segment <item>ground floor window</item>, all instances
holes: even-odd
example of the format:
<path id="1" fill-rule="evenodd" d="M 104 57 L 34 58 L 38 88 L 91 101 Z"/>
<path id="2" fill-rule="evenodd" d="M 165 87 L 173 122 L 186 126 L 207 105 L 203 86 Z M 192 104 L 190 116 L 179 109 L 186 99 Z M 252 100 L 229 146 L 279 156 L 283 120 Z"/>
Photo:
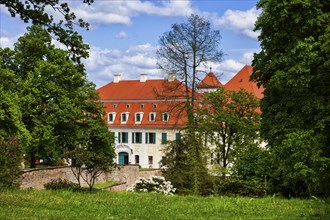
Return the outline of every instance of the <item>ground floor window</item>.
<path id="1" fill-rule="evenodd" d="M 153 156 L 148 156 L 148 164 L 151 165 L 153 164 Z"/>
<path id="2" fill-rule="evenodd" d="M 135 164 L 139 164 L 139 155 L 135 155 Z"/>

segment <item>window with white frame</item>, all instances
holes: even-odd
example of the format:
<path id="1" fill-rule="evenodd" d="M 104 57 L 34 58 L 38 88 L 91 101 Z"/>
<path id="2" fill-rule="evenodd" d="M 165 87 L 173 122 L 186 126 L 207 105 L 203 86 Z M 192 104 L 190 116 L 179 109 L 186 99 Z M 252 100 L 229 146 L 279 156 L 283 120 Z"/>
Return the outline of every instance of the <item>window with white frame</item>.
<path id="1" fill-rule="evenodd" d="M 145 134 L 145 143 L 148 144 L 156 144 L 156 133 L 154 132 L 148 132 L 146 133 Z"/>
<path id="2" fill-rule="evenodd" d="M 164 122 L 168 122 L 169 118 L 169 114 L 170 113 L 166 112 L 162 114 L 162 121 Z"/>
<path id="3" fill-rule="evenodd" d="M 108 115 L 108 122 L 109 124 L 113 124 L 115 120 L 116 114 L 115 112 L 109 112 Z"/>
<path id="4" fill-rule="evenodd" d="M 128 120 L 129 114 L 128 112 L 123 112 L 125 113 L 121 113 L 121 123 L 122 123 L 126 124 Z"/>
<path id="5" fill-rule="evenodd" d="M 151 112 L 149 115 L 149 121 L 155 121 L 156 115 L 156 113 L 155 112 Z"/>
<path id="6" fill-rule="evenodd" d="M 135 114 L 135 123 L 141 123 L 142 121 L 143 116 L 143 112 L 138 112 L 136 113 Z"/>

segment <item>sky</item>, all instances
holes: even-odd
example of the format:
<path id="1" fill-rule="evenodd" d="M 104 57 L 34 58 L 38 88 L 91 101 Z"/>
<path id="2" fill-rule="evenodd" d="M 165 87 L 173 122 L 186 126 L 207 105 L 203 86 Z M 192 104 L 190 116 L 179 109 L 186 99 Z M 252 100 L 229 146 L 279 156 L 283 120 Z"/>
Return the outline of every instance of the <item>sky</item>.
<path id="1" fill-rule="evenodd" d="M 157 67 L 156 51 L 159 39 L 165 32 L 170 31 L 172 23 L 184 23 L 190 14 L 197 14 L 210 21 L 212 29 L 219 30 L 222 37 L 219 47 L 225 55 L 220 63 L 210 63 L 205 68 L 206 73 L 211 68 L 224 84 L 245 65 L 251 65 L 253 54 L 260 51 L 260 45 L 257 38 L 259 33 L 253 31 L 255 22 L 260 12 L 256 7 L 257 0 L 230 0 L 226 1 L 220 0 L 155 0 L 151 1 L 133 0 L 97 0 L 90 6 L 83 4 L 83 0 L 66 1 L 78 18 L 82 18 L 90 24 L 90 30 L 86 31 L 77 26 L 76 31 L 83 36 L 83 40 L 90 46 L 90 57 L 83 61 L 90 81 L 96 84 L 98 88 L 112 81 L 114 74 L 121 74 L 121 78 L 126 80 L 139 79 L 140 73 L 148 73 L 148 79 L 164 78 L 165 76 Z M 12 47 L 18 38 L 26 33 L 26 24 L 18 18 L 12 18 L 6 9 L 1 4 L 0 9 L 0 47 Z M 60 14 L 47 8 L 47 12 L 59 18 Z"/>

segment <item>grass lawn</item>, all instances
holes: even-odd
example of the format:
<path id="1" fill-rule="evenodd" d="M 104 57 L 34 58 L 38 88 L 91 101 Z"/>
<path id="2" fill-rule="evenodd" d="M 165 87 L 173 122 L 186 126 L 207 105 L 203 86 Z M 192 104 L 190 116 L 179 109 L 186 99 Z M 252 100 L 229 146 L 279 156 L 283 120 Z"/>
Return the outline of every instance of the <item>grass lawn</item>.
<path id="1" fill-rule="evenodd" d="M 330 215 L 330 204 L 318 199 L 306 200 L 293 199 L 289 200 L 272 197 L 262 198 L 220 197 L 175 196 L 165 196 L 161 194 L 100 191 L 92 193 L 75 193 L 67 191 L 27 190 L 15 190 L 11 191 L 0 191 L 0 219 L 151 219 L 155 220 L 162 219 L 329 219 Z"/>

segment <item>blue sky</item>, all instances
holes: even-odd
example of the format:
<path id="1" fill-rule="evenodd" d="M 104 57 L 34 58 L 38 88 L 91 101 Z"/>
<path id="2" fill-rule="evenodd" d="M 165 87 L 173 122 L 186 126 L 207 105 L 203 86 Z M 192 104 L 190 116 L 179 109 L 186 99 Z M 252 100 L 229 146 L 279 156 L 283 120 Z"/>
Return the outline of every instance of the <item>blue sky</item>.
<path id="1" fill-rule="evenodd" d="M 149 78 L 163 78 L 164 74 L 157 69 L 155 52 L 157 48 L 158 41 L 165 31 L 169 31 L 172 23 L 181 23 L 185 21 L 186 17 L 193 13 L 198 14 L 211 22 L 212 28 L 220 31 L 223 40 L 219 46 L 225 54 L 221 63 L 209 63 L 216 75 L 221 75 L 220 80 L 225 83 L 246 64 L 250 65 L 254 52 L 258 52 L 260 48 L 257 38 L 258 33 L 253 32 L 254 24 L 260 12 L 255 7 L 257 0 L 230 0 L 226 1 L 218 0 L 174 0 L 152 1 L 130 0 L 97 0 L 90 6 L 82 4 L 82 0 L 66 1 L 78 17 L 90 23 L 91 27 L 89 31 L 76 28 L 83 37 L 84 41 L 90 45 L 90 57 L 84 61 L 89 80 L 95 83 L 98 88 L 113 80 L 113 75 L 117 73 L 122 74 L 122 79 L 138 79 L 141 73 L 147 73 Z M 12 47 L 19 37 L 25 33 L 27 25 L 17 18 L 12 18 L 4 7 L 0 5 L 0 47 Z M 48 12 L 59 18 L 60 14 L 56 14 L 49 8 Z"/>

